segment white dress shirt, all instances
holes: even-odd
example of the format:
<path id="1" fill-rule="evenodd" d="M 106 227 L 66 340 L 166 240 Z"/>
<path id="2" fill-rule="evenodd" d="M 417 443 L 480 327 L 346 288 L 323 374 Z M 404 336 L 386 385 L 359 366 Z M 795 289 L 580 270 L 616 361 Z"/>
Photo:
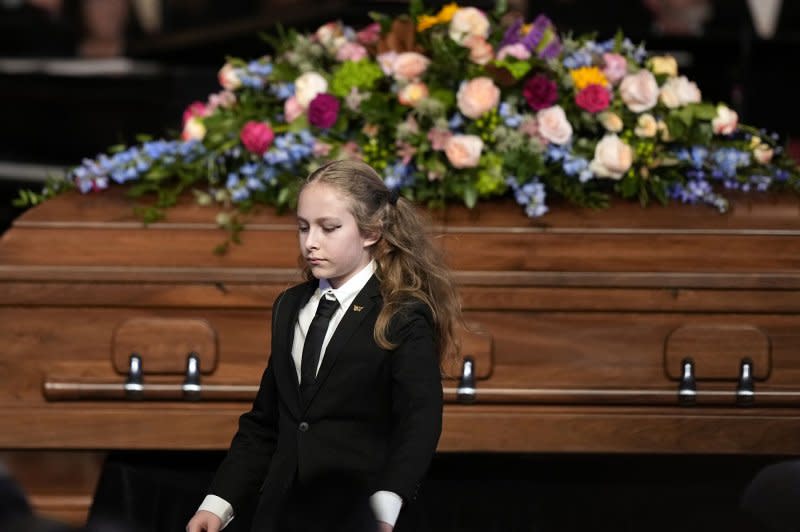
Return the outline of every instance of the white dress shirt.
<path id="1" fill-rule="evenodd" d="M 375 269 L 375 262 L 371 260 L 369 264 L 338 288 L 333 288 L 327 279 L 321 279 L 318 287 L 305 306 L 300 310 L 295 328 L 292 349 L 292 354 L 299 383 L 300 377 L 303 346 L 308 329 L 315 314 L 319 302 L 322 297 L 333 297 L 340 303 L 330 320 L 322 346 L 317 371 L 322 363 L 327 346 L 338 325 L 358 294 L 362 290 L 374 273 Z M 402 498 L 396 493 L 383 490 L 375 493 L 370 497 L 370 504 L 377 520 L 382 521 L 394 526 L 402 506 Z M 215 495 L 207 495 L 198 510 L 210 511 L 221 518 L 223 528 L 231 522 L 234 516 L 233 508 L 227 501 Z"/>

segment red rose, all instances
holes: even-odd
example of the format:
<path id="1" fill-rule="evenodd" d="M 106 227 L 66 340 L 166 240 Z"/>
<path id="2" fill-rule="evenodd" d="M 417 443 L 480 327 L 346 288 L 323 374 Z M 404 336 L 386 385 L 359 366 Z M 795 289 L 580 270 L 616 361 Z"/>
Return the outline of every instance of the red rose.
<path id="1" fill-rule="evenodd" d="M 523 88 L 523 96 L 532 109 L 538 111 L 552 106 L 558 101 L 558 94 L 556 82 L 543 75 L 537 75 L 527 80 Z"/>
<path id="2" fill-rule="evenodd" d="M 592 113 L 596 113 L 604 110 L 609 107 L 611 94 L 608 89 L 601 85 L 595 84 L 591 84 L 576 94 L 575 99 L 578 106 Z"/>
<path id="3" fill-rule="evenodd" d="M 310 124 L 322 128 L 330 128 L 337 120 L 340 107 L 338 99 L 332 95 L 327 93 L 319 93 L 310 103 L 308 109 L 308 119 Z"/>
<path id="4" fill-rule="evenodd" d="M 242 128 L 240 134 L 240 138 L 245 148 L 253 154 L 262 155 L 269 149 L 273 142 L 275 135 L 269 124 L 264 122 L 252 121 L 248 121 Z"/>

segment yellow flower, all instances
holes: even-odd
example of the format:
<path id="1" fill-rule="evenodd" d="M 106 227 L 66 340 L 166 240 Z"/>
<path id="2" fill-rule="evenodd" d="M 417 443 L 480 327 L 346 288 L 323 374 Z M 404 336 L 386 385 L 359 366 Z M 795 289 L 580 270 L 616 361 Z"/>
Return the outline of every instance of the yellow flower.
<path id="1" fill-rule="evenodd" d="M 451 3 L 442 7 L 437 16 L 439 23 L 446 23 L 450 22 L 456 12 L 459 8 L 458 3 Z"/>
<path id="2" fill-rule="evenodd" d="M 675 77 L 678 73 L 678 65 L 676 59 L 672 56 L 655 56 L 650 59 L 651 70 L 655 75 L 664 74 L 670 77 Z"/>
<path id="3" fill-rule="evenodd" d="M 599 68 L 595 67 L 579 67 L 581 68 L 571 70 L 570 73 L 574 84 L 577 90 L 581 90 L 590 85 L 595 84 L 603 86 L 608 86 L 608 80 Z"/>
<path id="4" fill-rule="evenodd" d="M 459 7 L 457 3 L 451 3 L 442 7 L 438 14 L 434 16 L 428 15 L 423 15 L 417 18 L 417 32 L 421 32 L 439 24 L 442 24 L 450 22 Z"/>
<path id="5" fill-rule="evenodd" d="M 524 24 L 520 29 L 520 35 L 522 36 L 526 36 L 530 31 L 532 27 L 532 24 L 528 23 L 530 24 Z"/>
<path id="6" fill-rule="evenodd" d="M 428 15 L 423 15 L 417 18 L 417 32 L 421 32 L 426 30 L 438 24 L 439 22 L 437 17 Z"/>

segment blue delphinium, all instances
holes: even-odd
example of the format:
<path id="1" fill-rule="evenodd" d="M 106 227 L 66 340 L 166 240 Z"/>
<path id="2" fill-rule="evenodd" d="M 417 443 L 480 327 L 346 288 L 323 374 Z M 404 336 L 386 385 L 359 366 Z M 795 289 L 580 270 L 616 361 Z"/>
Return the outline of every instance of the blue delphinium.
<path id="1" fill-rule="evenodd" d="M 512 189 L 515 199 L 519 205 L 524 206 L 527 217 L 538 217 L 543 215 L 549 210 L 545 202 L 546 198 L 546 193 L 545 186 L 539 180 L 536 176 L 521 186 L 514 175 L 506 178 L 506 184 Z"/>

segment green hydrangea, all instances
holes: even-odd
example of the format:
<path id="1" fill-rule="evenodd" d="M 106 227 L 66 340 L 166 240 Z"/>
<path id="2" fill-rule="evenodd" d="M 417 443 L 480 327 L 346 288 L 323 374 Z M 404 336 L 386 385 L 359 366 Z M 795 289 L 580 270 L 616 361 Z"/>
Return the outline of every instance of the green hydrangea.
<path id="1" fill-rule="evenodd" d="M 373 61 L 367 60 L 359 61 L 348 61 L 344 63 L 337 69 L 333 75 L 330 86 L 332 94 L 342 98 L 346 97 L 350 93 L 352 88 L 356 88 L 362 90 L 371 90 L 378 80 L 385 77 L 379 65 Z"/>

